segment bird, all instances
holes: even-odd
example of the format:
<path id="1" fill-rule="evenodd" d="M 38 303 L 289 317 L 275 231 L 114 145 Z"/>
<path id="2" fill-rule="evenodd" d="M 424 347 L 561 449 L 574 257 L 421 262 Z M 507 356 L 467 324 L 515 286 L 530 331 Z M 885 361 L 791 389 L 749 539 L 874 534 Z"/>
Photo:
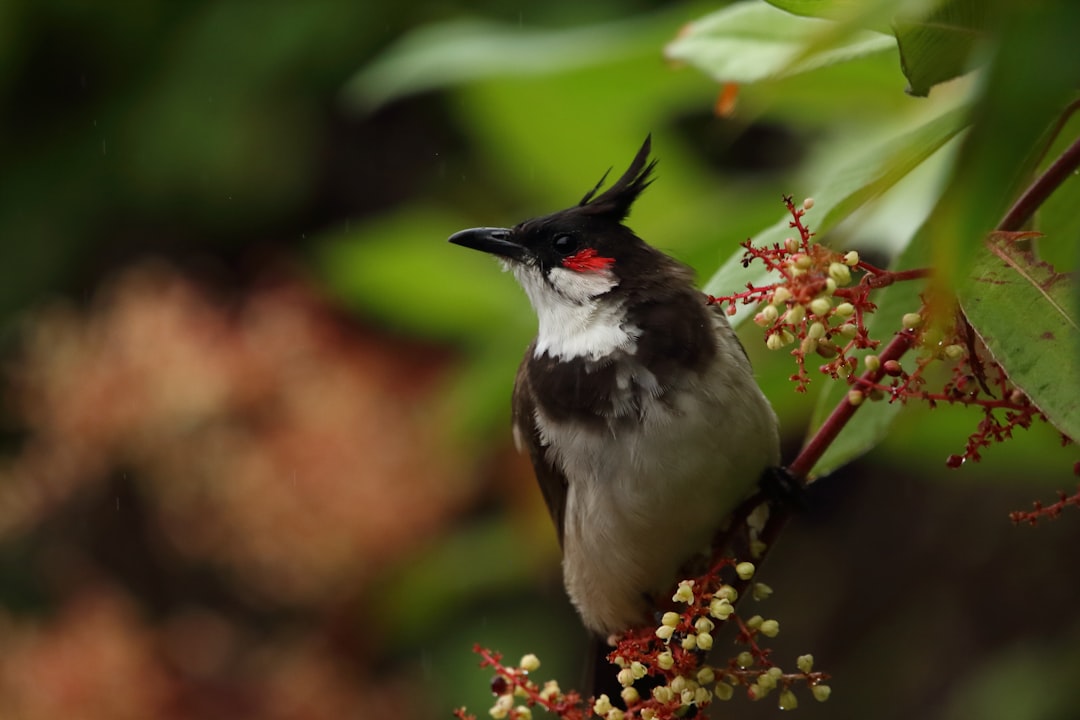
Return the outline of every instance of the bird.
<path id="1" fill-rule="evenodd" d="M 657 594 L 674 587 L 679 569 L 689 560 L 704 553 L 737 506 L 755 493 L 759 477 L 780 460 L 779 424 L 774 411 L 755 380 L 749 359 L 722 309 L 697 288 L 691 268 L 640 239 L 625 223 L 633 204 L 653 180 L 657 160 L 650 158 L 652 138 L 649 134 L 623 175 L 601 192 L 610 170 L 576 205 L 508 227 L 477 227 L 454 233 L 448 242 L 495 256 L 520 284 L 537 316 L 537 332 L 519 366 L 512 393 L 512 433 L 519 451 L 527 452 L 559 538 L 565 588 L 585 627 L 600 636 L 609 637 L 649 621 Z"/>

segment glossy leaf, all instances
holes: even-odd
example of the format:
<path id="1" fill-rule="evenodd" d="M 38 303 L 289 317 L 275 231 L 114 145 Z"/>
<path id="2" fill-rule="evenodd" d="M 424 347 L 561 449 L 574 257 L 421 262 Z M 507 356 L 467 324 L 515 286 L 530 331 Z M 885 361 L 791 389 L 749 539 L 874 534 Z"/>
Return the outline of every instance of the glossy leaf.
<path id="1" fill-rule="evenodd" d="M 351 79 L 344 89 L 345 99 L 356 107 L 372 110 L 401 97 L 438 88 L 499 76 L 528 75 L 550 75 L 574 68 L 610 62 L 642 50 L 641 39 L 654 31 L 658 18 L 652 16 L 617 22 L 559 30 L 539 30 L 481 20 L 461 20 L 423 27 L 409 33 Z"/>
<path id="2" fill-rule="evenodd" d="M 1021 249 L 1004 237 L 994 236 L 974 258 L 972 278 L 960 291 L 960 302 L 967 318 L 994 357 L 1005 369 L 1011 381 L 1027 394 L 1053 425 L 1069 437 L 1080 438 L 1080 379 L 1076 372 L 1076 360 L 1080 355 L 1080 316 L 1074 303 L 1076 280 L 1074 275 L 1057 273 L 1051 265 L 1037 260 L 1031 252 Z"/>
<path id="3" fill-rule="evenodd" d="M 804 48 L 819 35 L 830 31 L 832 25 L 826 21 L 796 16 L 763 3 L 754 1 L 734 4 L 686 25 L 678 37 L 666 46 L 664 53 L 669 60 L 688 63 L 720 82 L 753 83 L 787 76 L 872 54 L 893 51 L 895 41 L 888 36 L 866 31 L 854 32 L 832 45 L 804 57 Z"/>
<path id="4" fill-rule="evenodd" d="M 901 12 L 892 23 L 900 51 L 901 65 L 909 83 L 907 92 L 916 96 L 926 96 L 933 86 L 964 74 L 971 69 L 972 52 L 980 41 L 985 40 L 984 34 L 987 28 L 990 4 L 985 0 L 948 0 L 938 3 L 927 13 Z"/>

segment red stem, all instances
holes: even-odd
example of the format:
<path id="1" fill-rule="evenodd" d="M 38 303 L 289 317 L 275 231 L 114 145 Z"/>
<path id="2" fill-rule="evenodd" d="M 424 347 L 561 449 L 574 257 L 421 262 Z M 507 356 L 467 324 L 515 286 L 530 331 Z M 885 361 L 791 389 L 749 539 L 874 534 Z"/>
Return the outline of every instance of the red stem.
<path id="1" fill-rule="evenodd" d="M 1018 231 L 1027 222 L 1038 208 L 1054 190 L 1080 166 L 1080 138 L 1076 139 L 1028 188 L 1016 201 L 1003 218 L 996 229 L 1000 231 Z"/>
<path id="2" fill-rule="evenodd" d="M 789 472 L 797 479 L 804 479 L 861 405 L 852 405 L 845 396 L 788 468 Z M 898 333 L 879 355 L 880 364 L 876 370 L 866 371 L 859 379 L 859 385 L 879 383 L 884 374 L 884 365 L 887 361 L 900 359 L 915 343 L 916 334 L 911 330 L 905 330 Z"/>

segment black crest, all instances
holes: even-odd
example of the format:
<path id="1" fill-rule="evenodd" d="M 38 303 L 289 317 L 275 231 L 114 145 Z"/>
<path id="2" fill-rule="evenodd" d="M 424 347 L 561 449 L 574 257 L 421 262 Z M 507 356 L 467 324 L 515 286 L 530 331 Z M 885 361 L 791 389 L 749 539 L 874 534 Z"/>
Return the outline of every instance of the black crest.
<path id="1" fill-rule="evenodd" d="M 651 176 L 656 164 L 656 160 L 648 161 L 651 145 L 651 133 L 645 140 L 629 167 L 617 181 L 600 195 L 596 195 L 611 171 L 606 172 L 595 187 L 585 195 L 579 204 L 582 212 L 592 215 L 606 216 L 620 222 L 626 218 L 633 203 L 644 189 L 653 181 Z"/>

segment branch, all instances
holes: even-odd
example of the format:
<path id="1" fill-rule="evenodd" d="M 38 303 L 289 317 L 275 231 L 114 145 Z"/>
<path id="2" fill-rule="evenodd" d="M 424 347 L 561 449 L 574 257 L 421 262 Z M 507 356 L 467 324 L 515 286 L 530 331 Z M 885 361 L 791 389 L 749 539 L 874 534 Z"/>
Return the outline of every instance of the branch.
<path id="1" fill-rule="evenodd" d="M 1032 184 L 1017 200 L 998 224 L 997 231 L 1019 231 L 1046 199 L 1080 166 L 1080 138 L 1076 139 Z"/>

